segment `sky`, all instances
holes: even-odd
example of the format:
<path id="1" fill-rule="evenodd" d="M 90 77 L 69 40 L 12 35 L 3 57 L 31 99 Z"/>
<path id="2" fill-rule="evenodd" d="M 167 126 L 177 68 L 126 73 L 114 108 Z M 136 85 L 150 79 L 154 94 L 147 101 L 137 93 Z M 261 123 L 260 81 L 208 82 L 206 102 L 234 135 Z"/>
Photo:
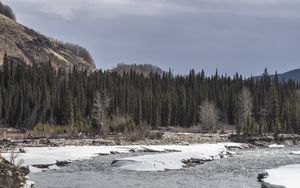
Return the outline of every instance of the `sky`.
<path id="1" fill-rule="evenodd" d="M 191 69 L 198 71 L 204 70 L 207 74 L 214 74 L 217 68 L 219 73 L 232 75 L 238 72 L 246 76 L 261 74 L 266 66 L 271 74 L 277 70 L 279 73 L 294 69 L 300 68 L 300 0 L 295 0 L 50 0 L 1 0 L 12 7 L 17 17 L 18 22 L 56 39 L 79 44 L 87 48 L 94 58 L 97 68 L 108 69 L 115 67 L 118 63 L 135 64 L 152 64 L 160 67 L 165 70 L 171 69 L 175 74 L 186 74 Z"/>

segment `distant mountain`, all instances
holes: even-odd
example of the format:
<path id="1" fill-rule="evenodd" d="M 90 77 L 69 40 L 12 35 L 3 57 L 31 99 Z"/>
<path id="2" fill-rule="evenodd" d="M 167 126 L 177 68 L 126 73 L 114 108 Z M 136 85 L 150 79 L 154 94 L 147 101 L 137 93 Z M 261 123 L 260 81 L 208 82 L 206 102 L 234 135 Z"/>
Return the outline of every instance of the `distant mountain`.
<path id="1" fill-rule="evenodd" d="M 281 74 L 278 74 L 278 78 L 280 81 L 284 81 L 287 82 L 287 81 L 292 80 L 296 82 L 300 83 L 300 69 L 294 69 L 296 70 L 292 70 Z M 260 79 L 263 76 L 258 76 L 254 78 Z M 275 75 L 271 75 L 271 78 L 274 78 Z"/>
<path id="2" fill-rule="evenodd" d="M 151 73 L 159 73 L 157 74 L 162 75 L 164 71 L 160 68 L 159 67 L 148 64 L 118 64 L 117 67 L 113 68 L 112 70 L 113 72 L 117 72 L 119 74 L 123 74 L 124 72 L 126 73 L 130 73 L 130 71 L 134 71 L 139 74 L 143 73 L 146 77 L 147 76 Z"/>
<path id="3" fill-rule="evenodd" d="M 39 63 L 46 63 L 50 62 L 56 68 L 64 68 L 69 69 L 75 66 L 79 68 L 83 68 L 92 70 L 96 68 L 92 58 L 88 51 L 84 48 L 74 44 L 66 43 L 61 42 L 48 37 L 41 34 L 20 24 L 15 21 L 13 12 L 7 6 L 4 10 L 5 5 L 1 4 L 0 9 L 1 9 L 0 14 L 0 66 L 3 62 L 3 59 L 5 52 L 11 57 L 15 57 L 20 60 L 28 64 Z"/>

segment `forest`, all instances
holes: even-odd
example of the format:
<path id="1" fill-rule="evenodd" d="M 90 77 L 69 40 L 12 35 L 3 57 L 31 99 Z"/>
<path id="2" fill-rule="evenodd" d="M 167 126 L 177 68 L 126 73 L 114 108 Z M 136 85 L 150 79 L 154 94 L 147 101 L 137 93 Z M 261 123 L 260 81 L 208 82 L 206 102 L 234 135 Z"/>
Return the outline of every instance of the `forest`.
<path id="1" fill-rule="evenodd" d="M 16 20 L 16 17 L 12 9 L 7 5 L 4 5 L 0 0 L 0 14 L 1 14 L 13 20 Z"/>
<path id="2" fill-rule="evenodd" d="M 95 133 L 107 126 L 110 131 L 118 132 L 133 129 L 125 126 L 146 126 L 153 129 L 170 126 L 179 127 L 198 127 L 202 131 L 216 131 L 224 129 L 225 125 L 235 126 L 237 133 L 255 135 L 269 133 L 300 133 L 300 94 L 299 85 L 291 80 L 286 82 L 279 81 L 276 75 L 271 79 L 266 68 L 261 78 L 243 78 L 238 72 L 235 76 L 219 75 L 217 71 L 215 75 L 207 76 L 203 70 L 199 72 L 192 70 L 186 75 L 176 75 L 171 72 L 156 73 L 152 72 L 146 76 L 133 70 L 126 71 L 122 74 L 112 71 L 106 71 L 98 70 L 93 72 L 86 70 L 80 70 L 75 67 L 71 70 L 55 70 L 51 65 L 51 61 L 40 64 L 27 65 L 20 60 L 5 54 L 3 64 L 0 70 L 0 127 L 10 127 L 28 130 L 32 129 L 38 125 L 63 126 L 70 128 L 80 125 L 90 127 Z"/>

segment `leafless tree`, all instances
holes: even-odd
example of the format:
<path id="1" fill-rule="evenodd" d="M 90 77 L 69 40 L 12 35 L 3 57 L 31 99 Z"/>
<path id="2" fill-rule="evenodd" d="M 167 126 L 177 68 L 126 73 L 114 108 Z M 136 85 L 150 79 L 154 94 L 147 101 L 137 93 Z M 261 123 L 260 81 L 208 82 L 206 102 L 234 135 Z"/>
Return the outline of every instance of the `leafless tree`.
<path id="1" fill-rule="evenodd" d="M 200 118 L 201 122 L 203 125 L 205 129 L 209 130 L 213 130 L 218 128 L 218 122 L 219 118 L 218 111 L 214 103 L 210 102 L 207 100 L 205 101 L 204 101 L 200 107 Z"/>
<path id="2" fill-rule="evenodd" d="M 238 98 L 238 117 L 237 128 L 238 134 L 242 133 L 240 132 L 246 129 L 248 125 L 247 125 L 250 120 L 251 120 L 252 114 L 252 107 L 253 109 L 252 102 L 252 98 L 250 90 L 248 88 L 244 87 Z"/>
<path id="3" fill-rule="evenodd" d="M 85 60 L 91 63 L 95 62 L 94 61 L 93 58 L 87 49 L 83 47 L 76 44 L 68 43 L 64 43 L 63 46 L 67 49 L 69 50 L 76 55 L 83 58 Z"/>
<path id="4" fill-rule="evenodd" d="M 99 130 L 103 124 L 103 123 L 106 118 L 107 110 L 109 107 L 111 99 L 105 92 L 102 95 L 98 92 L 96 92 L 94 97 L 91 116 L 92 125 L 95 130 Z"/>
<path id="5" fill-rule="evenodd" d="M 19 157 L 19 152 L 16 151 L 15 148 L 12 148 L 9 155 L 9 161 L 10 163 L 19 167 L 25 162 L 23 161 L 25 160 L 21 159 L 17 161 L 17 160 Z"/>

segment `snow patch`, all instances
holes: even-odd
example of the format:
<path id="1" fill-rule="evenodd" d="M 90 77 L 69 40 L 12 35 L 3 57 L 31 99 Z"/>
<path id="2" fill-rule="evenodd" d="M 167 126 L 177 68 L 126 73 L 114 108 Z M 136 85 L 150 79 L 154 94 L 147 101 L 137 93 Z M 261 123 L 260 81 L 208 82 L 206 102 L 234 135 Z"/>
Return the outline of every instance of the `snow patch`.
<path id="1" fill-rule="evenodd" d="M 49 49 L 47 50 L 59 59 L 64 61 L 68 63 L 69 63 L 68 60 L 67 60 L 61 55 L 57 53 L 53 50 L 51 49 Z"/>
<path id="2" fill-rule="evenodd" d="M 23 188 L 31 188 L 35 186 L 35 182 L 27 180 Z"/>
<path id="3" fill-rule="evenodd" d="M 270 148 L 284 148 L 286 146 L 283 145 L 273 144 L 268 146 Z"/>

